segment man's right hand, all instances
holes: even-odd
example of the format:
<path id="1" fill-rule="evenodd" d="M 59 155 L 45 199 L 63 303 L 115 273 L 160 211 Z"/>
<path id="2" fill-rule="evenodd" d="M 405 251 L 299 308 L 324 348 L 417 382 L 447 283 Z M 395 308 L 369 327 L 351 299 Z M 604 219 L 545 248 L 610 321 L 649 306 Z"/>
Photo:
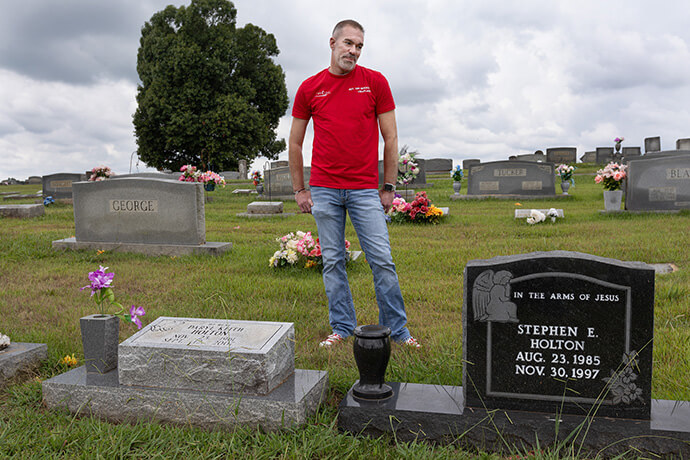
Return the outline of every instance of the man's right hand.
<path id="1" fill-rule="evenodd" d="M 311 209 L 314 204 L 311 198 L 311 194 L 309 190 L 304 190 L 296 194 L 295 198 L 299 208 L 304 213 L 311 213 Z"/>

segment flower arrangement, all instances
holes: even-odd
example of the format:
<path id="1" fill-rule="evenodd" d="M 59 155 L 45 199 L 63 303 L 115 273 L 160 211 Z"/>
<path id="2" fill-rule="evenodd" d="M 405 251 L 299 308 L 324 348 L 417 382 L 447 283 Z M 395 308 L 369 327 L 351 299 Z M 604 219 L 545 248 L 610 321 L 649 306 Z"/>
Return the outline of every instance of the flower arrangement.
<path id="1" fill-rule="evenodd" d="M 75 367 L 78 363 L 78 359 L 74 356 L 74 352 L 72 355 L 67 355 L 62 358 L 59 362 L 59 363 L 68 367 Z"/>
<path id="2" fill-rule="evenodd" d="M 318 238 L 314 239 L 311 232 L 296 231 L 275 239 L 280 245 L 280 249 L 273 254 L 269 261 L 269 266 L 276 268 L 280 268 L 288 266 L 296 267 L 301 265 L 305 268 L 309 268 L 317 266 L 322 266 L 322 258 L 321 249 Z M 350 242 L 345 240 L 346 261 L 351 259 Z"/>
<path id="3" fill-rule="evenodd" d="M 135 323 L 140 330 L 143 325 L 138 317 L 146 315 L 143 307 L 138 307 L 131 305 L 128 315 L 124 313 L 125 309 L 120 303 L 116 302 L 111 284 L 115 274 L 106 272 L 108 267 L 99 266 L 98 270 L 89 273 L 90 284 L 83 287 L 80 290 L 91 288 L 91 296 L 97 304 L 100 314 L 105 314 L 105 304 L 119 309 L 114 315 L 122 319 Z"/>
<path id="4" fill-rule="evenodd" d="M 262 181 L 262 176 L 260 171 L 256 170 L 252 172 L 252 181 L 254 186 L 255 186 L 259 185 Z"/>
<path id="5" fill-rule="evenodd" d="M 388 212 L 388 215 L 391 222 L 400 223 L 406 222 L 425 223 L 438 224 L 443 215 L 443 211 L 432 204 L 427 197 L 426 192 L 417 192 L 414 200 L 410 203 L 406 202 L 402 197 L 396 195 Z"/>
<path id="6" fill-rule="evenodd" d="M 189 165 L 184 165 L 179 169 L 183 174 L 179 177 L 179 181 L 192 182 L 199 182 L 200 173 L 195 166 Z"/>
<path id="7" fill-rule="evenodd" d="M 413 152 L 408 151 L 408 147 L 404 146 L 401 150 L 398 163 L 398 175 L 397 180 L 398 184 L 407 185 L 413 181 L 419 173 L 419 169 L 416 160 L 417 152 L 411 151 Z"/>
<path id="8" fill-rule="evenodd" d="M 210 170 L 204 172 L 199 175 L 199 181 L 204 183 L 204 185 L 212 184 L 222 186 L 220 187 L 225 187 L 226 183 L 224 177 Z"/>
<path id="9" fill-rule="evenodd" d="M 55 201 L 53 197 L 51 196 L 46 196 L 43 201 L 44 206 L 48 206 L 55 203 Z"/>
<path id="10" fill-rule="evenodd" d="M 91 181 L 102 181 L 107 179 L 115 175 L 112 171 L 110 167 L 102 165 L 95 167 L 91 170 L 91 174 L 88 180 Z"/>
<path id="11" fill-rule="evenodd" d="M 464 175 L 462 168 L 460 165 L 456 165 L 455 169 L 451 170 L 451 176 L 454 181 L 459 182 L 463 179 Z"/>
<path id="12" fill-rule="evenodd" d="M 614 140 L 616 146 L 620 148 L 620 145 L 623 140 L 624 142 L 624 137 L 616 137 Z"/>
<path id="13" fill-rule="evenodd" d="M 533 225 L 545 221 L 546 217 L 550 217 L 552 222 L 555 222 L 558 215 L 558 211 L 554 208 L 550 208 L 545 214 L 539 210 L 535 209 L 530 209 L 530 216 L 525 220 L 529 225 Z"/>
<path id="14" fill-rule="evenodd" d="M 602 169 L 598 170 L 594 180 L 598 184 L 603 183 L 604 189 L 611 191 L 619 190 L 621 188 L 622 182 L 626 177 L 627 165 L 622 165 L 612 162 L 611 162 Z"/>
<path id="15" fill-rule="evenodd" d="M 556 174 L 559 175 L 562 181 L 570 181 L 574 186 L 574 179 L 572 178 L 573 172 L 576 168 L 576 167 L 570 165 L 564 164 L 559 164 L 555 169 Z"/>

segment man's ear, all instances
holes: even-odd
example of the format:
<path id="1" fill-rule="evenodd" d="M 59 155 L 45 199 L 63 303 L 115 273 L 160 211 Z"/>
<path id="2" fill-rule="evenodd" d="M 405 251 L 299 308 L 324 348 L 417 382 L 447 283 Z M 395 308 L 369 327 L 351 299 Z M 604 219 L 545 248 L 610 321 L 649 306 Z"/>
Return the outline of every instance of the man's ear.
<path id="1" fill-rule="evenodd" d="M 335 42 L 336 42 L 335 38 L 331 37 L 329 40 L 329 45 L 332 51 L 335 47 Z"/>

